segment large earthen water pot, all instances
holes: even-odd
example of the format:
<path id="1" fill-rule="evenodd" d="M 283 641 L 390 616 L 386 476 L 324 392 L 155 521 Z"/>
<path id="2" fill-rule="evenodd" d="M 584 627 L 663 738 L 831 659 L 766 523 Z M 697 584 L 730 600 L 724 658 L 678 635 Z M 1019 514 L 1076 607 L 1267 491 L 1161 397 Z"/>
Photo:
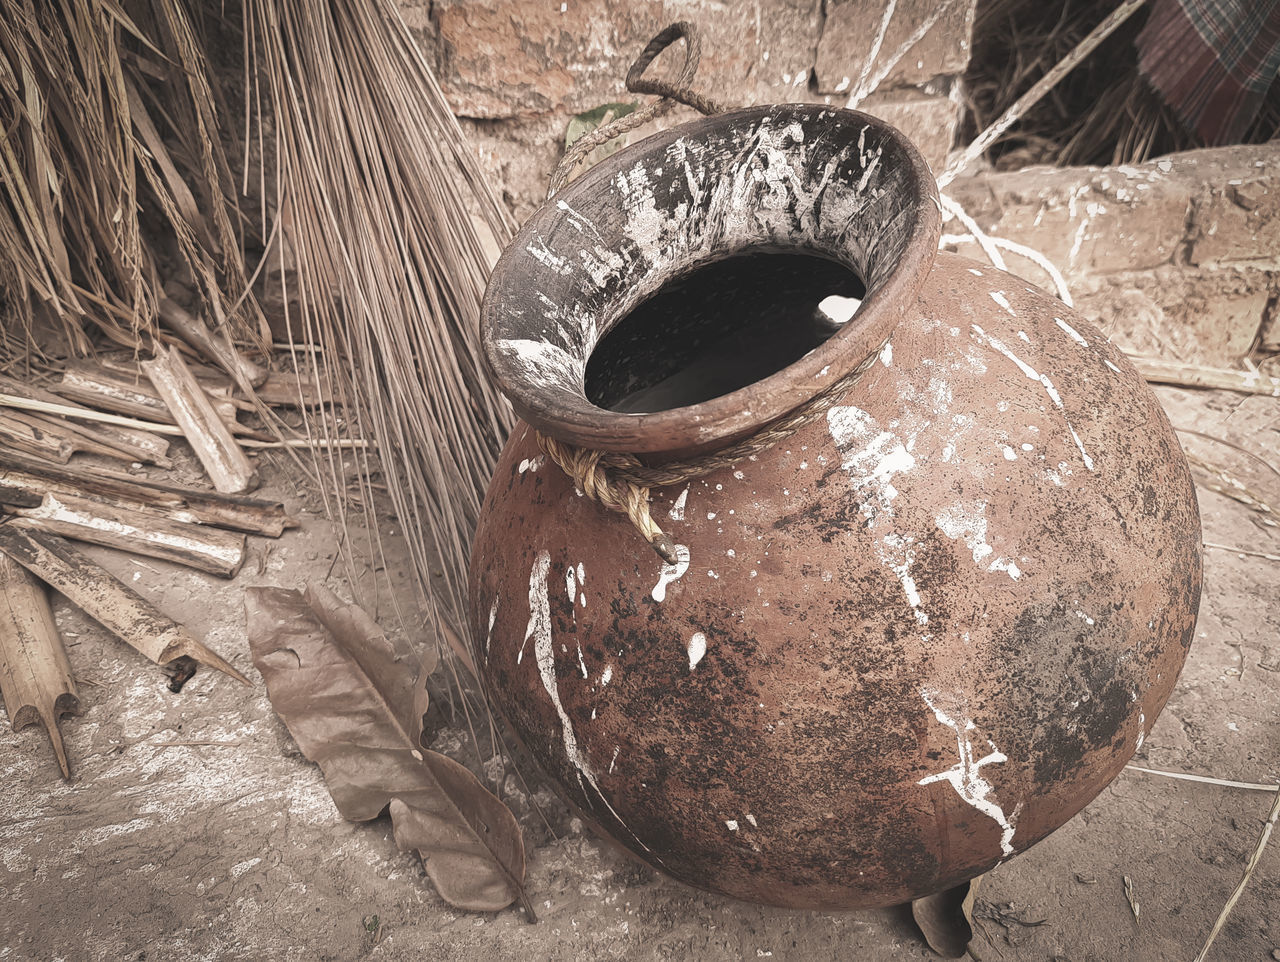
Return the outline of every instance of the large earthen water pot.
<path id="1" fill-rule="evenodd" d="M 796 104 L 720 115 L 660 133 L 612 156 L 536 212 L 497 263 L 482 312 L 488 365 L 521 416 L 489 488 L 472 555 L 470 613 L 475 653 L 494 703 L 565 796 L 603 831 L 652 866 L 692 885 L 760 903 L 843 910 L 904 902 L 983 873 L 1057 829 L 1116 776 L 1145 738 L 1171 691 L 1192 638 L 1201 582 L 1200 528 L 1191 479 L 1174 433 L 1144 380 L 1102 334 L 1057 300 L 1012 276 L 936 250 L 941 225 L 933 179 L 917 153 L 893 128 L 860 113 Z M 719 398 L 650 414 L 622 414 L 593 405 L 584 389 L 585 366 L 600 340 L 637 304 L 705 263 L 750 250 L 809 251 L 846 265 L 867 281 L 862 307 L 834 336 L 783 369 Z M 665 563 L 624 517 L 587 498 L 537 446 L 534 429 L 578 447 L 635 453 L 649 463 L 703 457 L 770 425 L 871 359 L 871 367 L 832 407 L 763 453 L 691 481 L 652 491 L 652 513 L 678 546 L 676 564 Z M 634 349 L 634 371 L 653 372 L 681 351 L 679 330 Z"/>

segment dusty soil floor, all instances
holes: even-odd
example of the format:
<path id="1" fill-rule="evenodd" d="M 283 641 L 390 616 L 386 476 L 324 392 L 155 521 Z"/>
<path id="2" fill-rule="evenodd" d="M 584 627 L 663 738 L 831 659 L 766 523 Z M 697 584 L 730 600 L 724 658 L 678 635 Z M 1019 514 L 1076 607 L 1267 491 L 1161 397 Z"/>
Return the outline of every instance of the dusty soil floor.
<path id="1" fill-rule="evenodd" d="M 526 772 L 549 829 L 519 789 L 510 795 L 530 853 L 527 886 L 542 920 L 530 926 L 516 910 L 475 915 L 452 910 L 437 896 L 416 857 L 397 852 L 388 819 L 354 825 L 339 818 L 316 768 L 301 757 L 258 684 L 249 689 L 205 670 L 174 696 L 159 671 L 62 603 L 57 609 L 87 712 L 63 724 L 76 779 L 63 784 L 42 731 L 0 732 L 0 959 L 537 960 L 932 959 L 904 910 L 826 916 L 767 909 L 698 893 L 635 864 L 583 830 L 532 770 Z M 1191 960 L 1239 877 L 1272 800 L 1269 794 L 1127 772 L 1057 834 L 987 876 L 979 892 L 977 952 L 985 960 Z M 1209 546 L 1198 634 L 1178 687 L 1134 764 L 1255 783 L 1280 777 L 1280 563 Z M 244 635 L 243 589 L 256 583 L 300 587 L 312 580 L 342 581 L 332 556 L 338 539 L 316 502 L 280 475 L 272 487 L 305 522 L 278 542 L 253 538 L 255 556 L 231 583 L 99 550 L 94 556 L 196 631 L 256 681 Z M 1230 442 L 1277 463 L 1280 400 L 1168 389 L 1160 393 L 1176 425 Z M 1280 947 L 1280 840 L 1270 845 L 1210 957 L 1217 960 L 1266 960 Z M 1205 542 L 1280 555 L 1280 529 L 1260 523 L 1265 515 L 1201 486 Z M 1230 445 L 1188 433 L 1182 436 L 1190 454 L 1225 469 L 1272 505 L 1280 505 L 1280 477 Z M 467 757 L 463 733 L 446 728 L 435 747 Z M 410 597 L 402 565 L 388 567 L 391 591 Z M 1141 911 L 1137 918 L 1123 892 L 1126 875 Z M 384 589 L 379 614 L 392 607 Z"/>

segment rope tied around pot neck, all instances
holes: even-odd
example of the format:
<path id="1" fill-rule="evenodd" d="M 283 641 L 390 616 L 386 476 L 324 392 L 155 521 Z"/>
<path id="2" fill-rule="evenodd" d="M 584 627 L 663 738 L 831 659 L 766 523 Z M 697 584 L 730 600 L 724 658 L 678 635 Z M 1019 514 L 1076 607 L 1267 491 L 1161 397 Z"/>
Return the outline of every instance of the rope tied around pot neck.
<path id="1" fill-rule="evenodd" d="M 626 514 L 638 531 L 668 565 L 678 563 L 676 545 L 653 518 L 649 507 L 651 488 L 685 483 L 734 465 L 766 450 L 822 416 L 841 399 L 878 358 L 881 344 L 848 373 L 787 415 L 767 425 L 754 434 L 714 452 L 686 460 L 647 465 L 633 454 L 579 448 L 535 431 L 538 447 L 572 480 L 581 493 L 609 509 Z M 562 188 L 578 165 L 597 147 L 668 112 L 679 102 L 708 115 L 724 112 L 724 106 L 690 89 L 701 59 L 701 39 L 695 24 L 677 21 L 655 36 L 627 72 L 626 87 L 630 92 L 657 95 L 658 100 L 583 135 L 567 151 L 551 177 L 547 198 Z M 686 44 L 686 59 L 675 82 L 642 77 L 658 54 L 682 36 Z"/>
<path id="2" fill-rule="evenodd" d="M 686 460 L 647 465 L 631 454 L 578 448 L 536 431 L 537 444 L 575 484 L 584 495 L 610 509 L 626 514 L 636 529 L 669 565 L 677 562 L 676 545 L 652 517 L 649 505 L 651 488 L 685 483 L 737 464 L 772 447 L 807 425 L 825 416 L 827 411 L 837 404 L 876 361 L 882 348 L 882 343 L 848 373 L 787 415 L 767 425 L 755 433 L 722 449 Z"/>

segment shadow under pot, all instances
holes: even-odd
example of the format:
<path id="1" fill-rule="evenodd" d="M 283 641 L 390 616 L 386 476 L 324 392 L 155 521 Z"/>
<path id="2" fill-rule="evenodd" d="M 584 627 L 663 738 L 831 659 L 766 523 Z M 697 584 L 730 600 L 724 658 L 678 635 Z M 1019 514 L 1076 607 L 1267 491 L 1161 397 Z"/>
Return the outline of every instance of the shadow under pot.
<path id="1" fill-rule="evenodd" d="M 483 306 L 484 351 L 492 374 L 522 419 L 500 455 L 471 552 L 469 619 L 475 655 L 494 704 L 566 798 L 597 828 L 659 871 L 700 888 L 763 904 L 830 910 L 883 906 L 925 896 L 985 872 L 1059 828 L 1115 777 L 1142 742 L 1170 694 L 1192 638 L 1201 584 L 1200 524 L 1191 478 L 1174 434 L 1147 384 L 1104 336 L 1059 301 L 1012 276 L 936 250 L 941 224 L 933 178 L 916 150 L 893 128 L 858 112 L 789 104 L 689 122 L 618 152 L 539 208 L 498 261 Z M 649 511 L 674 546 L 664 561 L 625 516 L 588 498 L 538 445 L 537 432 L 580 450 L 632 454 L 644 464 L 697 468 L 685 481 L 651 487 Z M 733 464 L 722 458 L 782 424 L 786 435 Z"/>

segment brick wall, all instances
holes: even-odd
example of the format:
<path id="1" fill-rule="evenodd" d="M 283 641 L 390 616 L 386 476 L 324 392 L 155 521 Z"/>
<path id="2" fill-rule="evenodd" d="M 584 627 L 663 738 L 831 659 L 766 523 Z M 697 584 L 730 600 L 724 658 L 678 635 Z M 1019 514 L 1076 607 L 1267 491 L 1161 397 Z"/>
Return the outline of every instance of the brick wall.
<path id="1" fill-rule="evenodd" d="M 735 106 L 800 101 L 844 104 L 862 76 L 884 18 L 886 0 L 507 0 L 402 0 L 401 10 L 429 57 L 449 102 L 518 217 L 525 217 L 543 197 L 548 177 L 560 155 L 569 117 L 604 103 L 634 99 L 622 86 L 627 68 L 654 34 L 675 20 L 693 20 L 703 33 L 703 61 L 696 87 L 712 97 Z M 959 116 L 958 77 L 967 64 L 976 0 L 954 0 L 952 6 L 905 54 L 861 107 L 904 129 L 937 168 L 952 145 Z M 876 55 L 879 64 L 905 45 L 936 9 L 935 0 L 896 0 Z M 668 115 L 667 125 L 692 116 L 684 112 Z"/>

